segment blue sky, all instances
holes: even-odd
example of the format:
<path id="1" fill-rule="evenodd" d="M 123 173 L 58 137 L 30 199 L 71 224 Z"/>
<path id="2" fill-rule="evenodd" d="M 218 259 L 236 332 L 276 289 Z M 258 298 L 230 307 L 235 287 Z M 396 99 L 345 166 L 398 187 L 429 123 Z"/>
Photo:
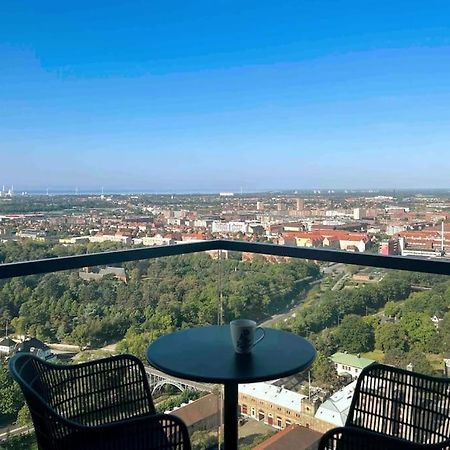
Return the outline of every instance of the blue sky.
<path id="1" fill-rule="evenodd" d="M 450 154 L 450 3 L 446 1 L 229 1 L 79 1 L 75 2 L 3 0 L 0 5 L 0 184 L 14 184 L 17 189 L 97 188 L 166 191 L 196 191 L 328 188 L 449 188 Z"/>

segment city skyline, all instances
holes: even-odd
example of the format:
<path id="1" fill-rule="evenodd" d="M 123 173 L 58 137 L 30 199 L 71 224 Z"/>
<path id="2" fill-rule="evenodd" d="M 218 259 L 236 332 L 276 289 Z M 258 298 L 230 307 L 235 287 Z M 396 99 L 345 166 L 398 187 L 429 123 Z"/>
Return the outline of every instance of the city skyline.
<path id="1" fill-rule="evenodd" d="M 19 190 L 93 189 L 168 192 L 262 191 L 296 189 L 447 189 L 450 169 L 450 70 L 449 5 L 445 2 L 378 2 L 376 8 L 353 1 L 338 5 L 327 2 L 285 2 L 281 5 L 251 1 L 243 5 L 231 2 L 185 4 L 179 1 L 169 7 L 163 2 L 79 2 L 71 7 L 52 1 L 23 8 L 15 2 L 2 3 L 0 57 L 9 64 L 0 73 L 0 133 L 0 181 Z"/>
<path id="2" fill-rule="evenodd" d="M 245 190 L 242 188 L 227 191 L 211 189 L 197 190 L 163 189 L 159 190 L 153 190 L 142 188 L 131 189 L 127 188 L 111 188 L 107 189 L 96 186 L 83 188 L 78 186 L 65 186 L 38 187 L 27 189 L 22 186 L 14 186 L 0 185 L 0 197 L 27 195 L 54 195 L 58 196 L 115 195 L 160 195 L 164 196 L 175 195 L 181 196 L 186 195 L 237 196 L 281 194 L 293 196 L 306 197 L 314 195 L 323 196 L 329 196 L 346 194 L 389 195 L 396 195 L 400 193 L 419 195 L 447 194 L 450 190 L 450 188 L 348 188 L 338 188 L 328 187 L 324 188 L 282 189 L 277 189 Z"/>

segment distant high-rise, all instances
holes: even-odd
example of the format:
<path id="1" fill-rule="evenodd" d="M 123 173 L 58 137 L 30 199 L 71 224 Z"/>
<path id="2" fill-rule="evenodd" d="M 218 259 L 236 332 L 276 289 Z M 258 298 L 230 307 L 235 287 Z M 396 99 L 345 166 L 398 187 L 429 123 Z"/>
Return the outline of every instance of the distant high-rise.
<path id="1" fill-rule="evenodd" d="M 364 218 L 366 214 L 366 212 L 364 209 L 360 208 L 354 208 L 353 212 L 353 216 L 354 220 L 360 220 Z"/>
<path id="2" fill-rule="evenodd" d="M 298 198 L 296 201 L 296 207 L 297 211 L 300 211 L 304 209 L 305 203 L 303 199 Z"/>
<path id="3" fill-rule="evenodd" d="M 257 201 L 256 208 L 258 211 L 262 211 L 264 209 L 264 205 L 263 202 L 259 201 Z"/>
<path id="4" fill-rule="evenodd" d="M 8 189 L 7 193 L 4 193 L 5 196 L 12 197 L 14 194 L 14 188 L 12 184 L 11 188 Z"/>

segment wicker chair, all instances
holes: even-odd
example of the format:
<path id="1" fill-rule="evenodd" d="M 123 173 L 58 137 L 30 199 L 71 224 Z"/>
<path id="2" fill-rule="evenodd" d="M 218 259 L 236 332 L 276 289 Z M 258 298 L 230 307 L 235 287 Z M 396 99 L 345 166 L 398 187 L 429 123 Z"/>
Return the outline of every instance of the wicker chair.
<path id="1" fill-rule="evenodd" d="M 29 354 L 17 354 L 9 361 L 9 368 L 12 375 L 20 385 L 31 413 L 40 450 L 97 450 L 101 449 L 122 450 L 152 450 L 156 449 L 171 450 L 191 450 L 189 436 L 185 424 L 175 416 L 163 414 L 156 414 L 143 364 L 136 358 L 130 355 L 122 355 L 76 365 L 65 366 L 51 364 Z"/>
<path id="2" fill-rule="evenodd" d="M 319 444 L 319 450 L 380 450 L 450 449 L 450 379 L 427 376 L 405 370 L 379 364 L 375 364 L 368 367 L 362 371 L 357 382 L 345 427 L 335 428 L 324 434 Z"/>

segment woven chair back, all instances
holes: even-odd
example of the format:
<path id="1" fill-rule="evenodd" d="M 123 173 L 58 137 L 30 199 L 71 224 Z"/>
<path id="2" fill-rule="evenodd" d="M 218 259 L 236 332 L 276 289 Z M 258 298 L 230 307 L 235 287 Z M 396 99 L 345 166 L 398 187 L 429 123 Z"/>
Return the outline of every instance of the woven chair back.
<path id="1" fill-rule="evenodd" d="M 423 444 L 435 444 L 448 440 L 450 436 L 450 380 L 446 378 L 440 378 L 423 375 L 405 370 L 379 364 L 365 368 L 359 377 L 347 421 L 345 426 L 353 426 L 404 439 L 408 441 Z"/>
<path id="2" fill-rule="evenodd" d="M 10 360 L 9 367 L 12 375 L 20 385 L 30 410 L 40 448 L 53 449 L 56 442 L 62 442 L 78 431 L 72 424 L 95 426 L 155 413 L 150 390 L 143 365 L 138 359 L 130 355 L 123 355 L 76 365 L 60 365 L 50 364 L 30 354 L 17 354 Z"/>

